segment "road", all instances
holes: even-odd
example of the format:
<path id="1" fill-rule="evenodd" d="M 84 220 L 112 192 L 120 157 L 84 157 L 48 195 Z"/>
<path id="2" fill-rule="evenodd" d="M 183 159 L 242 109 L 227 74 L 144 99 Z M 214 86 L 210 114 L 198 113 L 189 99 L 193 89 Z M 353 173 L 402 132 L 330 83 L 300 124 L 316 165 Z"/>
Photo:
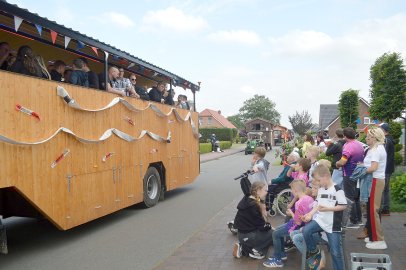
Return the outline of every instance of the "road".
<path id="1" fill-rule="evenodd" d="M 166 194 L 165 200 L 153 208 L 145 209 L 139 206 L 134 206 L 67 231 L 59 231 L 48 222 L 25 218 L 18 218 L 6 219 L 9 247 L 9 254 L 5 256 L 0 256 L 0 269 L 14 270 L 29 269 L 53 270 L 58 269 L 151 269 L 165 259 L 178 247 L 201 228 L 224 207 L 241 194 L 239 183 L 231 179 L 248 168 L 251 156 L 245 156 L 243 152 L 202 164 L 201 174 L 193 184 Z"/>

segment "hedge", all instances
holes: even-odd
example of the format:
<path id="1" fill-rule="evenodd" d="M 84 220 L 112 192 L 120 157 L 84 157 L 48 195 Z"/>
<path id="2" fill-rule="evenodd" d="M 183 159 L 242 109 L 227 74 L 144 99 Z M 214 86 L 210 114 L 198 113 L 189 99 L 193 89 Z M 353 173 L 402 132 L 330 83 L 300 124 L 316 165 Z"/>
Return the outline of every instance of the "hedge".
<path id="1" fill-rule="evenodd" d="M 396 166 L 397 164 L 397 166 L 402 164 L 403 160 L 403 158 L 400 152 L 396 152 L 394 155 L 394 161 Z"/>
<path id="2" fill-rule="evenodd" d="M 406 202 L 406 173 L 393 177 L 392 178 L 390 182 L 390 184 L 391 194 L 394 200 L 400 202 Z"/>
<path id="3" fill-rule="evenodd" d="M 394 148 L 395 146 L 395 152 L 398 152 L 402 150 L 403 146 L 402 144 L 395 144 Z"/>
<path id="4" fill-rule="evenodd" d="M 211 134 L 215 134 L 217 139 L 220 141 L 228 141 L 233 142 L 237 135 L 237 131 L 236 129 L 222 128 L 200 128 L 198 132 L 202 135 L 201 136 L 199 140 L 200 143 L 204 143 L 208 142 L 209 139 Z"/>
<path id="5" fill-rule="evenodd" d="M 211 143 L 200 143 L 200 148 L 199 146 L 200 154 L 208 153 L 212 151 L 212 147 Z M 230 141 L 220 141 L 220 149 L 222 149 L 222 150 L 231 148 L 232 144 Z"/>

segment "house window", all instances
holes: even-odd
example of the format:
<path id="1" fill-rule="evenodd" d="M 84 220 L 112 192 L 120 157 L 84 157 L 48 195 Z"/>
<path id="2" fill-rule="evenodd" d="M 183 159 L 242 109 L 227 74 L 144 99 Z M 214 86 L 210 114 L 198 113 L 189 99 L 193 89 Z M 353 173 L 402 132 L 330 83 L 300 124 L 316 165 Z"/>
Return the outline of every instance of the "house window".
<path id="1" fill-rule="evenodd" d="M 253 128 L 251 129 L 256 130 L 262 130 L 260 128 L 260 124 L 253 124 Z"/>
<path id="2" fill-rule="evenodd" d="M 371 121 L 369 117 L 364 117 L 364 124 L 371 124 Z"/>
<path id="3" fill-rule="evenodd" d="M 212 117 L 208 117 L 207 119 L 208 121 L 208 125 L 211 125 L 212 123 Z"/>

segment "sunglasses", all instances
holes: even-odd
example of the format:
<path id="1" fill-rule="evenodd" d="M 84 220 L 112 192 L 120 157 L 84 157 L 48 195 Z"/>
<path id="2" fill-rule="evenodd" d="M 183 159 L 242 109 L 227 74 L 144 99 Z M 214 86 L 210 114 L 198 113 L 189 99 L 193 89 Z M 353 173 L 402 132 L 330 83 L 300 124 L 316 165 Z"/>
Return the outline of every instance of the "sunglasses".
<path id="1" fill-rule="evenodd" d="M 131 81 L 136 81 L 136 79 L 132 78 Z"/>

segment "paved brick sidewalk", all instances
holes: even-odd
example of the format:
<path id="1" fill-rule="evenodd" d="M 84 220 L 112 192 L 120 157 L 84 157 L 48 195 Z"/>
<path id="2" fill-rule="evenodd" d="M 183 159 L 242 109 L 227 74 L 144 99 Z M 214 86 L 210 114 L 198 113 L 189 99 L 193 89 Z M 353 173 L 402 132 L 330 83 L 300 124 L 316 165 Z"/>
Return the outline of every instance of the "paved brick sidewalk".
<path id="1" fill-rule="evenodd" d="M 267 269 L 261 265 L 264 260 L 256 260 L 248 258 L 236 259 L 232 257 L 232 247 L 236 240 L 236 236 L 232 235 L 226 227 L 226 223 L 234 217 L 235 213 L 235 207 L 238 202 L 238 198 L 210 220 L 203 229 L 198 232 L 180 247 L 168 258 L 155 269 L 158 270 L 194 270 L 231 269 L 236 270 L 241 269 Z M 389 248 L 383 251 L 372 251 L 365 248 L 365 243 L 361 240 L 357 240 L 356 237 L 358 230 L 347 230 L 344 245 L 347 260 L 351 252 L 385 254 L 389 254 L 393 263 L 392 270 L 404 269 L 402 266 L 406 265 L 406 228 L 404 224 L 406 221 L 406 214 L 394 213 L 389 217 L 385 217 L 382 219 L 386 238 Z M 301 254 L 296 250 L 288 253 L 288 260 L 283 269 L 290 270 L 296 270 L 300 269 L 301 259 Z M 331 269 L 331 263 L 330 254 L 326 251 L 327 265 L 325 269 Z M 274 218 L 273 227 L 282 223 L 282 218 L 278 216 Z M 271 246 L 268 256 L 274 251 Z"/>
<path id="2" fill-rule="evenodd" d="M 154 269 L 159 270 L 187 270 L 242 269 L 267 269 L 261 265 L 264 260 L 256 260 L 248 258 L 235 259 L 232 255 L 232 250 L 233 244 L 237 241 L 237 237 L 231 234 L 225 224 L 234 218 L 236 211 L 236 206 L 240 198 L 237 198 L 224 208 L 215 216 L 200 230 L 174 252 L 174 253 Z M 392 270 L 406 269 L 406 225 L 406 213 L 392 213 L 390 217 L 383 217 L 382 221 L 385 237 L 388 244 L 388 250 L 376 251 L 366 249 L 364 241 L 355 239 L 360 230 L 347 230 L 345 234 L 344 247 L 347 261 L 349 260 L 351 252 L 362 253 L 389 254 L 393 263 Z M 283 269 L 290 270 L 299 270 L 301 265 L 301 254 L 296 250 L 288 253 L 288 260 Z M 201 156 L 207 155 L 206 161 L 220 157 L 233 154 L 234 151 L 221 156 L 222 153 L 210 153 Z M 282 166 L 273 166 L 269 173 L 269 177 L 273 178 L 282 170 Z M 275 228 L 284 221 L 279 215 L 273 218 L 272 224 Z M 332 269 L 331 262 L 330 253 L 326 252 L 327 262 L 326 269 Z M 275 158 L 273 153 L 266 156 L 273 165 L 275 162 Z M 268 255 L 272 254 L 274 248 L 271 247 Z M 218 154 L 218 157 L 210 154 Z"/>

